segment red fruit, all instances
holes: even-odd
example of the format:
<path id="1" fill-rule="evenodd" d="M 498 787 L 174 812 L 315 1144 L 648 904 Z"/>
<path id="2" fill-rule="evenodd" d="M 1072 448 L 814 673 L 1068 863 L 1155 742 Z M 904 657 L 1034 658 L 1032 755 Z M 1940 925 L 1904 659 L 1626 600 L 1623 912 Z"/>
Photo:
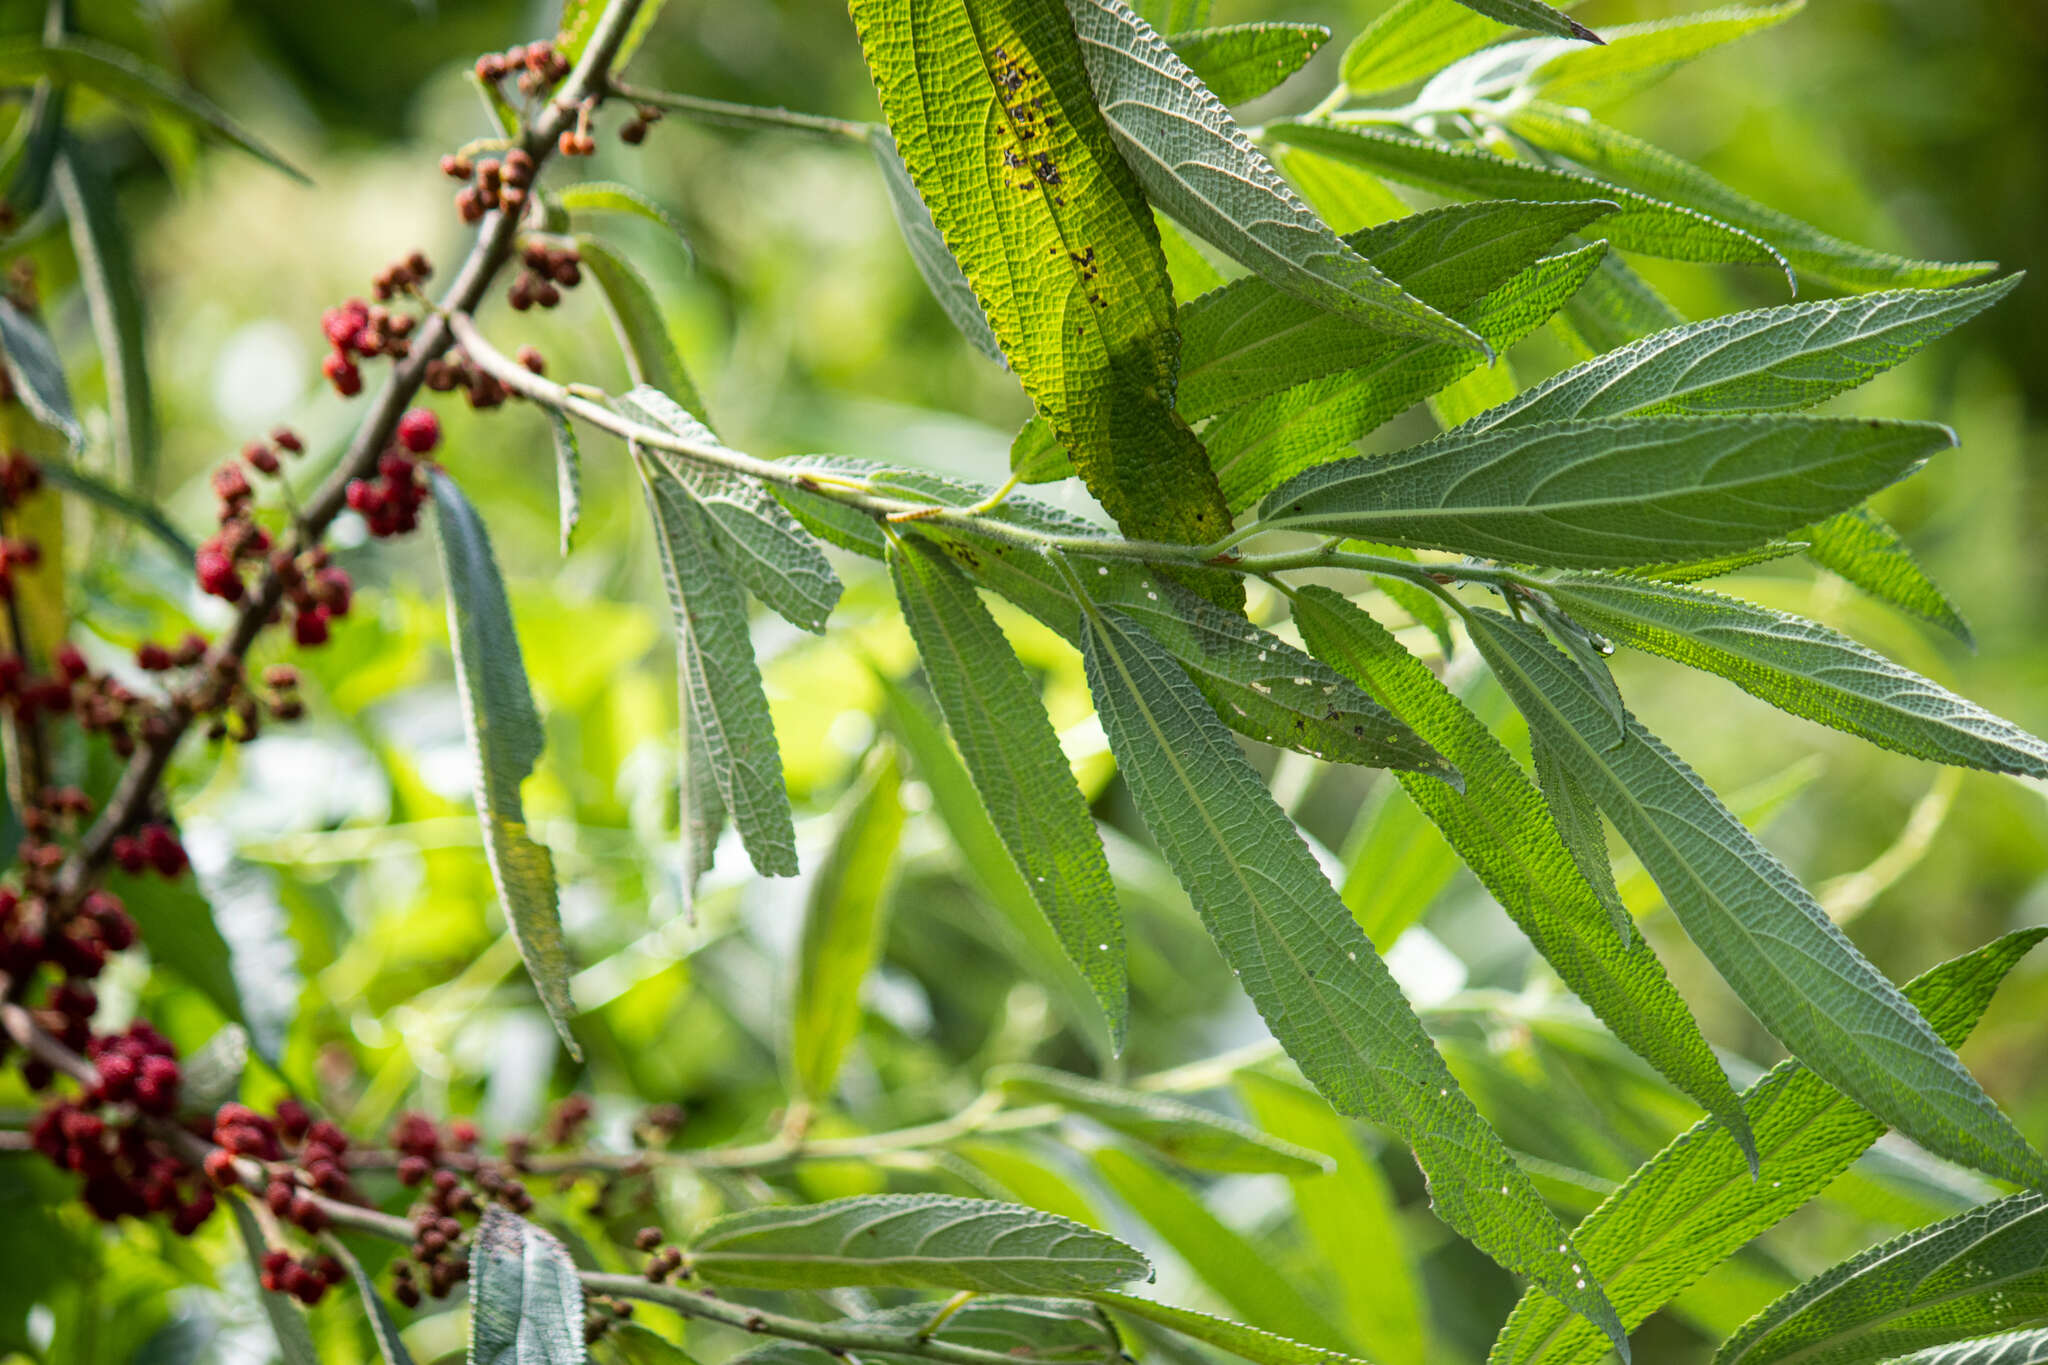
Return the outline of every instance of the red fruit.
<path id="1" fill-rule="evenodd" d="M 295 1142 L 305 1137 L 312 1123 L 310 1115 L 303 1104 L 295 1098 L 287 1097 L 279 1102 L 275 1110 L 275 1117 L 279 1130 L 286 1139 Z M 285 666 L 279 665 L 270 670 L 273 674 Z"/>
<path id="2" fill-rule="evenodd" d="M 329 637 L 329 611 L 325 606 L 316 606 L 309 610 L 300 612 L 294 617 L 294 638 L 297 644 L 303 647 L 314 647 L 325 643 Z"/>
<path id="3" fill-rule="evenodd" d="M 397 1166 L 397 1176 L 401 1184 L 410 1187 L 418 1185 L 427 1178 L 432 1168 L 430 1163 L 423 1157 L 409 1155 L 401 1158 Z"/>
<path id="4" fill-rule="evenodd" d="M 146 671 L 156 672 L 168 670 L 174 666 L 174 660 L 170 651 L 159 643 L 149 640 L 138 647 L 135 656 L 137 666 Z"/>
<path id="5" fill-rule="evenodd" d="M 101 1058 L 98 1063 L 98 1069 L 101 1080 L 100 1093 L 105 1100 L 112 1102 L 123 1101 L 129 1097 L 138 1073 L 138 1066 L 134 1059 L 124 1054 L 113 1054 Z"/>
<path id="6" fill-rule="evenodd" d="M 201 1187 L 195 1194 L 192 1199 L 181 1206 L 172 1218 L 172 1230 L 180 1236 L 191 1236 L 213 1213 L 216 1203 L 212 1190 Z"/>
<path id="7" fill-rule="evenodd" d="M 322 371 L 342 397 L 352 397 L 361 392 L 362 381 L 359 369 L 340 350 L 329 354 L 323 362 Z"/>
<path id="8" fill-rule="evenodd" d="M 292 1206 L 295 1196 L 294 1187 L 289 1183 L 281 1179 L 273 1179 L 265 1189 L 264 1198 L 266 1205 L 275 1216 L 282 1217 L 287 1216 Z"/>
<path id="9" fill-rule="evenodd" d="M 85 677 L 89 671 L 87 662 L 76 646 L 67 642 L 58 648 L 55 659 L 58 669 L 66 681 L 75 683 Z"/>
<path id="10" fill-rule="evenodd" d="M 401 418 L 397 426 L 397 436 L 401 445 L 414 454 L 424 454 L 434 449 L 440 438 L 440 430 L 437 416 L 430 410 L 416 408 L 407 411 Z"/>
<path id="11" fill-rule="evenodd" d="M 275 475 L 281 467 L 277 454 L 267 446 L 261 443 L 253 442 L 244 447 L 243 457 L 246 462 L 266 475 Z"/>
<path id="12" fill-rule="evenodd" d="M 143 1112 L 157 1115 L 167 1115 L 174 1109 L 181 1076 L 180 1069 L 175 1061 L 164 1057 L 152 1056 L 145 1059 L 140 1066 L 135 1084 L 135 1103 Z"/>
<path id="13" fill-rule="evenodd" d="M 204 1161 L 204 1168 L 208 1178 L 221 1188 L 234 1188 L 240 1184 L 240 1175 L 234 1155 L 223 1149 L 217 1148 L 208 1153 Z"/>
<path id="14" fill-rule="evenodd" d="M 317 1234 L 327 1226 L 327 1216 L 324 1209 L 308 1195 L 300 1194 L 292 1199 L 287 1215 L 290 1221 L 308 1233 Z"/>
<path id="15" fill-rule="evenodd" d="M 196 556 L 195 565 L 199 585 L 204 592 L 232 602 L 242 598 L 244 587 L 232 558 L 217 547 L 203 547 Z"/>
<path id="16" fill-rule="evenodd" d="M 233 464 L 224 464 L 215 473 L 212 479 L 212 486 L 216 494 L 224 503 L 237 504 L 250 498 L 252 490 L 240 467 Z"/>
<path id="17" fill-rule="evenodd" d="M 143 854 L 158 873 L 167 878 L 175 878 L 181 875 L 190 864 L 180 842 L 167 826 L 160 824 L 150 824 L 142 828 L 139 834 Z"/>
<path id="18" fill-rule="evenodd" d="M 283 1292 L 288 1274 L 295 1266 L 290 1254 L 283 1249 L 273 1248 L 264 1253 L 261 1260 L 261 1280 L 263 1288 L 270 1292 Z"/>

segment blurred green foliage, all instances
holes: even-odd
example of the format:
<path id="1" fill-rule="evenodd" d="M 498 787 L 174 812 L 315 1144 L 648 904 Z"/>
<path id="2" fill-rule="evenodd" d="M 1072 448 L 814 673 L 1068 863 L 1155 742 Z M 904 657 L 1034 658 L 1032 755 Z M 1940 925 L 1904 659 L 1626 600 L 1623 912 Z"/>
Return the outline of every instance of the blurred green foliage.
<path id="1" fill-rule="evenodd" d="M 557 552 L 551 446 L 538 413 L 444 407 L 446 460 L 491 524 L 548 738 L 526 809 L 560 870 L 585 1068 L 559 1048 L 506 939 L 479 846 L 431 546 L 422 541 L 340 551 L 363 590 L 332 647 L 304 656 L 310 719 L 241 749 L 187 748 L 172 781 L 248 1017 L 277 1070 L 251 1073 L 257 1096 L 287 1080 L 366 1132 L 413 1104 L 514 1132 L 571 1085 L 591 1090 L 613 1135 L 647 1102 L 683 1104 L 689 1144 L 765 1136 L 779 1105 L 803 884 L 754 879 L 729 838 L 693 917 L 677 894 L 674 679 L 656 560 L 622 450 L 586 438 L 582 530 L 566 561 Z M 84 124 L 116 167 L 142 262 L 165 447 L 159 488 L 182 526 L 203 529 L 210 465 L 249 436 L 285 420 L 309 434 L 308 486 L 354 416 L 318 382 L 318 314 L 414 245 L 447 264 L 465 241 L 435 160 L 486 127 L 463 72 L 476 53 L 548 31 L 550 5 L 489 0 L 172 0 L 140 8 L 83 0 L 78 27 L 157 55 L 310 170 L 307 188 L 163 123 L 133 127 L 81 95 Z M 826 450 L 995 479 L 1028 407 L 1011 380 L 962 343 L 911 267 L 871 160 L 857 149 L 669 121 L 636 150 L 607 139 L 589 175 L 635 182 L 685 224 L 689 249 L 638 221 L 614 229 L 650 276 L 726 442 L 764 456 Z M 1920 255 L 2046 265 L 2048 10 L 2034 0 L 1835 0 L 1687 69 L 1612 117 L 1757 197 L 1850 238 Z M 1132 934 L 1130 1047 L 1108 1063 L 1088 1018 L 959 855 L 925 782 L 913 780 L 881 960 L 826 1133 L 917 1123 L 971 1101 L 987 1067 L 1018 1060 L 1137 1076 L 1264 1037 L 1116 788 L 1073 652 L 1019 613 L 1003 612 L 1103 819 Z M 1940 772 L 1786 717 L 1701 674 L 1633 657 L 1618 664 L 1632 702 L 1838 911 L 1895 980 L 2048 914 L 2048 789 L 2013 778 Z M 1893 617 L 1825 575 L 1757 570 L 1746 592 L 1838 626 L 2036 732 L 2048 726 L 2048 372 L 2039 359 L 2048 283 L 2036 274 L 2001 308 L 1857 396 L 1858 412 L 1948 421 L 1964 448 L 1880 502 L 1975 625 L 1977 655 Z M 1471 1094 L 1573 1215 L 1696 1115 L 1580 1013 L 1462 868 L 1428 893 L 1392 954 Z M 58 1361 L 252 1359 L 265 1350 L 241 1277 L 221 1227 L 190 1249 L 133 1224 L 111 1241 L 51 1197 L 62 1182 L 31 1161 L 0 1159 L 0 1348 Z M 757 636 L 808 869 L 819 865 L 875 737 L 892 727 L 884 684 L 910 672 L 911 646 L 879 570 L 843 561 L 848 597 L 824 639 L 761 618 Z M 646 85 L 861 119 L 875 101 L 845 12 L 824 0 L 673 0 L 633 69 Z M 1714 1276 L 1638 1338 L 1639 1359 L 1690 1360 L 1772 1295 L 1852 1249 L 1977 1197 L 1974 1183 L 1885 1145 L 1821 1201 Z M 1381 1174 L 1384 1206 L 1428 1297 L 1430 1360 L 1477 1360 L 1515 1294 L 1507 1278 L 1433 1222 L 1411 1164 L 1356 1127 L 1338 1158 Z M 182 619 L 221 619 L 154 542 L 79 512 L 69 534 L 79 626 L 109 658 Z M 1208 1209 L 1253 1242 L 1319 1314 L 1385 1340 L 1382 1360 L 1421 1360 L 1414 1341 L 1339 1301 L 1360 1268 L 1332 1263 L 1330 1229 L 1298 1215 L 1282 1176 L 1227 1175 L 1206 1185 Z M 2030 1135 L 2048 1133 L 2048 1075 L 2037 1064 L 2048 964 L 2033 964 L 2003 991 L 1963 1056 Z M 1259 755 L 1284 803 L 1327 848 L 1379 847 L 1358 827 L 1388 800 L 1386 774 Z M 623 388 L 623 365 L 591 290 L 551 314 L 487 314 L 495 338 L 539 346 L 553 374 Z M 1716 1044 L 1765 1064 L 1770 1044 L 1668 919 L 1652 913 L 1645 927 Z M 1304 108 L 1375 4 L 1220 0 L 1217 20 L 1319 19 L 1338 39 L 1247 119 Z M 199 982 L 126 964 L 101 992 L 196 1049 L 224 1019 Z M 1008 1145 L 969 1162 L 1016 1197 L 1110 1207 L 1096 1177 L 1052 1150 Z M 1650 272 L 1691 317 L 1783 300 L 1768 271 Z M 93 354 L 60 233 L 31 244 L 66 355 Z M 1215 1309 L 1231 1295 L 1166 1253 L 1160 1296 Z M 815 1197 L 882 1188 L 881 1170 L 818 1164 L 800 1182 Z M 369 1359 L 369 1337 L 341 1313 L 315 1319 L 330 1360 Z M 1680 11 L 1676 0 L 1589 0 L 1581 16 L 1603 24 Z M 460 1342 L 452 1325 L 421 1320 L 407 1335 L 423 1362 Z M 174 927 L 193 910 L 137 886 L 138 913 Z M 704 1198 L 681 1176 L 659 1192 L 678 1223 Z M 0 33 L 33 32 L 40 5 L 0 4 Z M 94 408 L 100 377 L 73 369 L 82 407 Z M 1288 1112 L 1282 1096 L 1252 1096 L 1252 1117 Z"/>

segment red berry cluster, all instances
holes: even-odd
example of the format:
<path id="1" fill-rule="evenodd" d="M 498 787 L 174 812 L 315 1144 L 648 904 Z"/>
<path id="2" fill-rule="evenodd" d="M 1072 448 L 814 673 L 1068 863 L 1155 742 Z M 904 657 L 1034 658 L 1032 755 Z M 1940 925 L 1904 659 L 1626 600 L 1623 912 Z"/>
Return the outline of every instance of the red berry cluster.
<path id="1" fill-rule="evenodd" d="M 67 982 L 52 993 L 52 1009 L 38 1012 L 38 1021 L 61 1039 L 74 1042 L 83 1031 L 86 1050 L 99 1071 L 99 1083 L 75 1101 L 57 1100 L 47 1105 L 30 1128 L 31 1146 L 61 1168 L 83 1176 L 82 1199 L 104 1221 L 170 1212 L 174 1231 L 188 1236 L 209 1217 L 215 1206 L 214 1192 L 199 1174 L 162 1142 L 137 1115 L 168 1116 L 176 1108 L 182 1076 L 171 1045 L 147 1023 L 136 1022 L 123 1034 L 91 1037 L 88 1019 L 98 1003 L 89 989 Z M 52 1013 L 63 1015 L 57 1028 L 49 1028 Z"/>
<path id="2" fill-rule="evenodd" d="M 475 67 L 476 78 L 487 85 L 494 84 L 517 72 L 517 88 L 521 94 L 531 97 L 551 88 L 570 72 L 570 60 L 549 41 L 536 41 L 528 44 L 511 47 L 501 54 L 486 54 L 478 58 Z"/>
<path id="3" fill-rule="evenodd" d="M 524 311 L 536 305 L 553 309 L 561 300 L 560 288 L 573 288 L 581 282 L 580 253 L 573 245 L 557 247 L 533 239 L 522 248 L 523 269 L 508 289 L 508 300 L 515 310 Z"/>
<path id="4" fill-rule="evenodd" d="M 18 986 L 27 986 L 45 964 L 54 968 L 61 979 L 53 991 L 47 1030 L 78 1051 L 90 1042 L 89 1020 L 97 1003 L 84 983 L 98 976 L 110 955 L 134 945 L 138 930 L 117 896 L 97 889 L 71 902 L 57 893 L 56 876 L 66 852 L 54 838 L 90 810 L 90 802 L 74 789 L 45 789 L 23 811 L 24 838 L 15 857 L 21 886 L 0 888 L 0 972 Z M 24 1072 L 32 1088 L 41 1089 L 53 1079 L 46 1063 L 31 1059 Z"/>
<path id="5" fill-rule="evenodd" d="M 346 488 L 347 505 L 362 516 L 373 536 L 384 538 L 416 530 L 427 493 L 419 475 L 419 462 L 413 457 L 431 452 L 441 440 L 438 420 L 430 410 L 414 408 L 405 413 L 398 423 L 395 443 L 380 456 L 375 479 L 353 479 Z"/>
<path id="6" fill-rule="evenodd" d="M 13 450 L 0 459 L 0 511 L 11 510 L 40 489 L 42 480 L 40 467 L 22 451 Z M 33 569 L 41 563 L 40 545 L 31 540 L 0 536 L 0 602 L 12 601 L 14 593 L 14 573 L 19 570 Z"/>
<path id="7" fill-rule="evenodd" d="M 501 209 L 516 214 L 524 208 L 537 170 L 535 159 L 522 148 L 513 148 L 501 159 L 487 157 L 472 163 L 469 158 L 459 155 L 444 156 L 441 163 L 442 172 L 452 178 L 470 181 L 455 197 L 456 210 L 464 223 L 476 223 L 490 210 Z"/>
<path id="8" fill-rule="evenodd" d="M 150 870 L 171 881 L 181 877 L 190 865 L 186 851 L 169 826 L 162 823 L 150 823 L 142 826 L 134 835 L 116 836 L 109 850 L 115 863 L 131 876 L 138 876 Z"/>
<path id="9" fill-rule="evenodd" d="M 509 395 L 503 385 L 495 378 L 476 366 L 460 348 L 455 348 L 445 357 L 429 361 L 423 375 L 425 387 L 436 392 L 449 392 L 460 388 L 474 410 L 485 410 L 501 406 Z"/>
<path id="10" fill-rule="evenodd" d="M 383 356 L 399 359 L 409 354 L 409 337 L 416 324 L 414 316 L 352 298 L 339 307 L 328 309 L 322 320 L 323 333 L 333 349 L 323 362 L 322 371 L 342 397 L 352 397 L 360 393 L 364 383 L 355 357 L 371 358 Z"/>
<path id="11" fill-rule="evenodd" d="M 263 1254 L 260 1265 L 260 1283 L 266 1291 L 288 1295 L 308 1307 L 319 1303 L 329 1288 L 340 1284 L 346 1278 L 346 1271 L 337 1258 L 328 1254 L 314 1255 L 310 1253 L 296 1260 L 287 1249 L 272 1247 Z"/>
<path id="12" fill-rule="evenodd" d="M 398 294 L 413 292 L 432 275 L 432 264 L 422 252 L 415 250 L 402 260 L 394 262 L 373 278 L 373 289 L 375 297 L 380 303 L 389 301 Z"/>

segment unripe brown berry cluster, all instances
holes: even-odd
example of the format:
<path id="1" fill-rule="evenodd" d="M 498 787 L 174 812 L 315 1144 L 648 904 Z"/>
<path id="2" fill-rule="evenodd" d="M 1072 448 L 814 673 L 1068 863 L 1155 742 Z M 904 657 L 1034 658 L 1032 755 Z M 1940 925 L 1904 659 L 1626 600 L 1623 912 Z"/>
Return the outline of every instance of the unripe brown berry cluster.
<path id="1" fill-rule="evenodd" d="M 475 223 L 491 210 L 502 209 L 515 214 L 524 208 L 537 170 L 533 157 L 522 148 L 514 147 L 503 158 L 487 157 L 473 162 L 460 155 L 444 157 L 441 164 L 444 174 L 471 182 L 456 194 L 455 203 L 459 215 L 465 223 Z"/>
<path id="2" fill-rule="evenodd" d="M 415 250 L 402 260 L 394 262 L 376 275 L 373 280 L 374 297 L 380 302 L 387 302 L 400 293 L 414 290 L 432 276 L 432 265 L 423 252 Z"/>
<path id="3" fill-rule="evenodd" d="M 663 112 L 655 106 L 641 105 L 636 108 L 636 117 L 622 126 L 619 131 L 619 136 L 622 141 L 630 145 L 638 145 L 643 142 L 652 124 L 660 120 Z"/>
<path id="4" fill-rule="evenodd" d="M 455 348 L 445 357 L 429 361 L 424 372 L 424 384 L 430 391 L 448 392 L 461 389 L 473 410 L 488 410 L 502 405 L 510 395 L 499 381 L 476 366 L 460 348 Z"/>
<path id="5" fill-rule="evenodd" d="M 476 78 L 487 85 L 494 84 L 516 73 L 519 93 L 531 97 L 550 89 L 570 72 L 570 60 L 549 41 L 536 41 L 528 44 L 511 47 L 501 54 L 486 54 L 476 59 L 475 70 Z"/>
<path id="6" fill-rule="evenodd" d="M 508 301 L 515 310 L 524 311 L 536 305 L 553 309 L 561 300 L 560 289 L 576 287 L 582 280 L 580 253 L 573 245 L 558 247 L 536 240 L 527 242 L 522 249 L 523 269 L 509 288 Z"/>

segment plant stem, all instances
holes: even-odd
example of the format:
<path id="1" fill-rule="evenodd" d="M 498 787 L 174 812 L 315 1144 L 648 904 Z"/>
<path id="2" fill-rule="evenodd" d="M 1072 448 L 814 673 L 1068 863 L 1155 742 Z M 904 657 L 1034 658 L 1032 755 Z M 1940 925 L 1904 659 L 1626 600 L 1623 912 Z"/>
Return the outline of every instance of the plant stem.
<path id="1" fill-rule="evenodd" d="M 877 125 L 803 113 L 782 108 L 748 105 L 635 86 L 614 79 L 608 82 L 609 93 L 634 103 L 677 113 L 700 122 L 722 126 L 801 133 L 833 141 L 866 141 Z"/>

